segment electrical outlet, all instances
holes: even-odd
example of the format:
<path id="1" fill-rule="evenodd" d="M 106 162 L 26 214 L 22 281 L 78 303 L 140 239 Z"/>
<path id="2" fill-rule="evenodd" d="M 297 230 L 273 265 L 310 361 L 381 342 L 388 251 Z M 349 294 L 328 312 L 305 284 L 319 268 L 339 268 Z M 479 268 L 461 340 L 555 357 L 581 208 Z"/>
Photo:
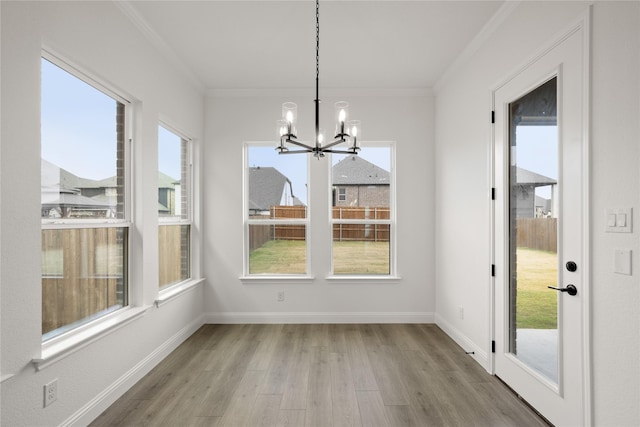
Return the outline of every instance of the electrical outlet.
<path id="1" fill-rule="evenodd" d="M 44 407 L 48 406 L 57 400 L 57 379 L 55 379 L 44 386 Z"/>
<path id="2" fill-rule="evenodd" d="M 284 291 L 279 291 L 277 294 L 277 301 L 279 302 L 283 302 L 285 298 Z"/>

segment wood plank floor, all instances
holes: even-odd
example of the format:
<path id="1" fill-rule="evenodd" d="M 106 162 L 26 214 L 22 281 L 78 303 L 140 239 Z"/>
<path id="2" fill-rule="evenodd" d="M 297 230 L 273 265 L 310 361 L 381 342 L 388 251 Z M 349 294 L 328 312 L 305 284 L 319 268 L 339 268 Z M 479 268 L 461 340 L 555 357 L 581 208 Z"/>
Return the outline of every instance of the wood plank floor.
<path id="1" fill-rule="evenodd" d="M 498 380 L 487 373 L 435 325 L 361 324 L 288 325 L 205 325 L 180 346 L 93 422 L 90 426 L 280 426 L 285 427 L 324 426 L 548 426 Z"/>

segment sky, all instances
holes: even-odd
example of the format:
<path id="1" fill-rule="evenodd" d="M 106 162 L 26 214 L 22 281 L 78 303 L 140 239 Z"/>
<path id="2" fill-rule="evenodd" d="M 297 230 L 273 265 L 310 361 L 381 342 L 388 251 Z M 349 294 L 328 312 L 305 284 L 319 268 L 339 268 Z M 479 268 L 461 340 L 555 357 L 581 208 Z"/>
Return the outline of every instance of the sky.
<path id="1" fill-rule="evenodd" d="M 41 154 L 44 159 L 80 177 L 98 180 L 116 176 L 116 107 L 117 103 L 114 99 L 89 85 L 46 60 L 42 59 L 41 131 L 42 135 Z M 177 180 L 180 176 L 180 146 L 181 138 L 159 125 L 158 132 L 158 164 L 159 170 Z"/>
<path id="2" fill-rule="evenodd" d="M 44 159 L 80 177 L 98 180 L 116 175 L 116 101 L 42 58 L 41 128 L 41 152 Z"/>
<path id="3" fill-rule="evenodd" d="M 41 121 L 42 137 L 42 157 L 78 176 L 98 180 L 116 175 L 116 131 L 115 124 L 116 102 L 117 101 L 42 58 L 42 117 Z M 557 128 L 553 126 L 520 126 L 517 130 L 517 164 L 521 167 L 554 179 L 558 178 Z M 308 154 L 278 155 L 275 149 L 278 142 L 274 141 L 273 147 L 251 147 L 249 154 L 249 166 L 273 166 L 290 179 L 293 185 L 295 196 L 307 204 L 307 161 L 318 161 Z M 180 178 L 180 138 L 159 126 L 158 166 L 161 171 L 176 179 Z M 364 147 L 359 153 L 360 157 L 388 171 L 390 167 L 389 148 Z M 330 160 L 334 165 L 345 155 L 332 155 Z M 319 161 L 329 161 L 325 158 Z"/>
<path id="4" fill-rule="evenodd" d="M 181 177 L 180 169 L 181 167 L 181 138 L 165 128 L 159 125 L 158 130 L 158 169 L 162 172 L 178 181 Z"/>
<path id="5" fill-rule="evenodd" d="M 558 152 L 557 133 L 558 131 L 556 126 L 518 126 L 516 129 L 516 147 L 515 154 L 517 166 L 550 178 L 558 180 Z M 536 194 L 547 199 L 551 197 L 551 190 L 549 186 L 536 188 Z"/>

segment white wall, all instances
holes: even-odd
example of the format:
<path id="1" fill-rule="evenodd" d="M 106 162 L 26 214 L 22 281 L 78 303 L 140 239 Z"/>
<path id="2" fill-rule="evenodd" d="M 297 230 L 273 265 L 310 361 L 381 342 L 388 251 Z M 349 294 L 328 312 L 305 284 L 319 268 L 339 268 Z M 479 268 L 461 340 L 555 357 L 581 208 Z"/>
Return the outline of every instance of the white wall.
<path id="1" fill-rule="evenodd" d="M 311 191 L 312 217 L 310 235 L 313 254 L 311 274 L 316 278 L 310 283 L 270 283 L 248 284 L 240 281 L 243 265 L 242 157 L 244 141 L 273 141 L 276 146 L 275 122 L 280 116 L 282 102 L 289 100 L 298 103 L 299 136 L 311 136 L 313 131 L 313 89 L 309 89 L 308 96 L 285 99 L 274 96 L 234 97 L 211 97 L 207 99 L 204 185 L 207 190 L 205 196 L 205 235 L 204 266 L 208 280 L 205 292 L 207 318 L 211 321 L 316 321 L 431 321 L 435 309 L 433 275 L 433 98 L 429 96 L 344 96 L 349 102 L 351 116 L 362 120 L 366 140 L 395 141 L 397 145 L 398 274 L 402 278 L 394 283 L 361 283 L 329 282 L 325 279 L 330 270 L 329 224 L 321 215 L 329 209 L 327 193 L 317 189 Z M 328 182 L 328 159 L 313 159 L 310 163 L 310 173 L 321 182 Z M 333 117 L 332 107 L 336 99 L 322 96 L 321 126 L 329 127 Z M 285 302 L 276 302 L 277 290 L 285 290 Z M 306 158 L 299 154 L 301 163 Z"/>
<path id="2" fill-rule="evenodd" d="M 135 205 L 136 220 L 132 235 L 132 283 L 135 305 L 151 305 L 157 295 L 157 234 L 156 157 L 157 125 L 159 117 L 167 118 L 189 136 L 201 141 L 203 130 L 203 100 L 200 89 L 177 72 L 169 61 L 164 60 L 113 2 L 1 2 L 2 34 L 2 88 L 1 212 L 1 341 L 2 405 L 1 424 L 9 426 L 58 425 L 66 421 L 88 422 L 172 348 L 202 324 L 202 288 L 198 287 L 159 308 L 153 308 L 125 327 L 103 337 L 37 373 L 30 361 L 41 354 L 41 290 L 39 260 L 40 247 L 40 55 L 44 44 L 136 100 L 135 156 L 144 162 L 136 171 L 135 189 L 141 194 Z M 58 378 L 58 401 L 43 410 L 43 384 Z"/>
<path id="3" fill-rule="evenodd" d="M 595 425 L 620 426 L 640 424 L 640 292 L 638 276 L 638 217 L 640 191 L 638 158 L 640 103 L 640 2 L 597 2 L 593 8 L 592 41 L 591 225 L 592 287 L 593 405 Z M 522 2 L 463 66 L 443 80 L 436 93 L 436 151 L 436 320 L 459 340 L 479 349 L 481 354 L 490 354 L 491 325 L 489 265 L 490 261 L 489 198 L 490 90 L 553 39 L 553 35 L 569 27 L 588 6 L 580 2 Z M 605 207 L 634 207 L 634 232 L 630 234 L 603 233 Z M 612 273 L 612 255 L 615 248 L 633 249 L 634 276 L 626 277 Z M 464 321 L 458 318 L 458 307 L 464 307 Z M 488 358 L 480 357 L 478 361 L 488 367 Z M 466 268 L 460 268 L 461 259 Z M 460 209 L 462 199 L 465 209 Z"/>

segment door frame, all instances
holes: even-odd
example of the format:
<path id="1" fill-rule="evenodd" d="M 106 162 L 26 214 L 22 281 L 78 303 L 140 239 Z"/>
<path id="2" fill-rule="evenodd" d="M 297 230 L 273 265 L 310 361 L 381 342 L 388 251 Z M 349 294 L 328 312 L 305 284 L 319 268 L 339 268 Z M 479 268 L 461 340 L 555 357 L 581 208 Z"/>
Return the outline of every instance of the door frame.
<path id="1" fill-rule="evenodd" d="M 582 65 L 582 98 L 583 102 L 582 117 L 582 160 L 583 179 L 582 184 L 583 200 L 581 208 L 583 219 L 582 228 L 583 244 L 582 253 L 583 265 L 583 275 L 580 290 L 582 301 L 582 341 L 583 349 L 582 356 L 583 402 L 583 419 L 586 426 L 593 425 L 591 361 L 592 357 L 591 332 L 591 252 L 590 183 L 591 173 L 590 148 L 591 98 L 590 94 L 591 80 L 591 26 L 593 5 L 590 5 L 567 29 L 557 34 L 535 54 L 530 57 L 490 88 L 490 109 L 493 118 L 496 110 L 495 99 L 496 92 L 571 36 L 578 31 L 582 31 Z M 503 331 L 496 331 L 496 311 L 504 309 L 495 305 L 495 277 L 492 273 L 490 280 L 489 304 L 490 310 L 489 323 L 490 339 L 489 348 L 493 350 L 496 337 Z M 490 137 L 488 151 L 489 173 L 488 182 L 491 195 L 495 194 L 496 182 L 495 146 L 496 130 L 492 119 L 490 127 Z M 496 245 L 501 243 L 496 240 L 496 216 L 495 201 L 492 196 L 489 215 L 490 255 L 492 266 L 496 266 Z M 492 350 L 489 359 L 489 372 L 495 376 L 495 354 Z"/>

